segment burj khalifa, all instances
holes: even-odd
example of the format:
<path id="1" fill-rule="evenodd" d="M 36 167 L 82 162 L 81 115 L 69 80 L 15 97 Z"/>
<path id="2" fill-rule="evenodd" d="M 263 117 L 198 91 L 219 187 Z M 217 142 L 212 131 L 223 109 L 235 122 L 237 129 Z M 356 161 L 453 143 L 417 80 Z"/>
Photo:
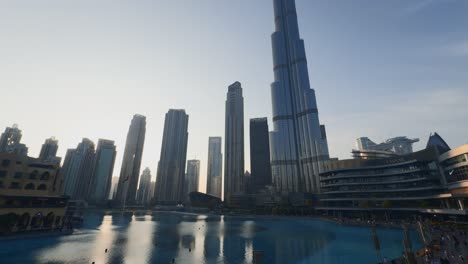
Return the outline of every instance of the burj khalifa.
<path id="1" fill-rule="evenodd" d="M 273 124 L 273 130 L 270 134 L 272 177 L 274 185 L 277 190 L 285 193 L 290 192 L 311 192 L 320 193 L 319 173 L 323 171 L 324 163 L 329 158 L 326 134 L 324 125 L 320 125 L 316 100 L 315 91 L 310 88 L 307 63 L 304 45 L 304 41 L 300 38 L 295 4 L 295 0 L 274 0 L 275 32 L 271 35 L 273 59 L 274 81 L 271 85 Z"/>

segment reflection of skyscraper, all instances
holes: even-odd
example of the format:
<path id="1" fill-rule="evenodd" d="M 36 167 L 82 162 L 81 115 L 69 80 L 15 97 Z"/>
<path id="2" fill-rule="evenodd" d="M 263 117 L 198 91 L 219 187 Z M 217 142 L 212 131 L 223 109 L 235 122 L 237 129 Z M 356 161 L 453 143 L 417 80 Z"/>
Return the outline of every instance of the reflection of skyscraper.
<path id="1" fill-rule="evenodd" d="M 185 199 L 187 200 L 189 199 L 188 194 L 191 192 L 197 192 L 198 190 L 199 184 L 200 164 L 200 160 L 188 160 L 187 162 L 187 166 L 185 182 L 185 191 L 186 195 Z"/>
<path id="2" fill-rule="evenodd" d="M 56 157 L 56 156 L 58 149 L 58 140 L 57 140 L 53 137 L 46 139 L 40 150 L 39 159 L 45 161 L 51 161 L 55 162 L 60 163 L 60 158 Z"/>
<path id="3" fill-rule="evenodd" d="M 244 115 L 242 89 L 240 82 L 235 82 L 228 87 L 227 100 L 226 98 L 225 121 L 225 142 L 224 193 L 224 200 L 229 202 L 230 195 L 241 192 L 243 192 L 244 160 Z"/>
<path id="4" fill-rule="evenodd" d="M 94 143 L 90 140 L 86 138 L 83 138 L 82 142 L 78 144 L 77 149 L 68 149 L 63 166 L 62 170 L 65 182 L 65 193 L 75 200 L 86 200 L 88 197 L 92 178 L 95 155 Z"/>
<path id="5" fill-rule="evenodd" d="M 136 198 L 137 186 L 139 178 L 140 169 L 145 137 L 146 127 L 146 120 L 145 116 L 139 115 L 134 115 L 130 125 L 126 140 L 126 144 L 123 157 L 118 187 L 117 188 L 116 200 L 120 203 L 124 204 L 124 199 L 128 203 L 134 203 Z"/>
<path id="6" fill-rule="evenodd" d="M 137 197 L 137 203 L 140 204 L 145 204 L 148 202 L 148 198 L 150 191 L 151 176 L 151 172 L 149 168 L 148 167 L 144 169 L 140 178 L 140 180 Z"/>
<path id="7" fill-rule="evenodd" d="M 328 159 L 328 149 L 324 125 L 319 124 L 318 112 L 314 90 L 310 88 L 306 57 L 304 45 L 304 41 L 300 39 L 295 4 L 295 0 L 274 0 L 274 10 L 276 31 L 272 34 L 272 42 L 274 69 L 274 81 L 271 86 L 273 113 L 273 130 L 270 134 L 272 176 L 275 187 L 279 190 L 286 192 L 319 192 L 319 172 L 323 169 L 324 161 Z"/>
<path id="8" fill-rule="evenodd" d="M 251 171 L 251 186 L 254 192 L 255 192 L 264 187 L 271 184 L 271 176 L 270 153 L 268 134 L 268 127 L 267 118 L 257 118 L 253 119 L 250 119 L 250 149 Z"/>
<path id="9" fill-rule="evenodd" d="M 207 176 L 207 193 L 221 198 L 222 167 L 222 163 L 221 142 L 222 141 L 221 137 L 209 137 L 208 157 Z"/>
<path id="10" fill-rule="evenodd" d="M 21 131 L 15 123 L 12 127 L 7 127 L 0 137 L 0 152 L 4 152 L 13 153 L 25 156 L 27 156 L 28 150 L 28 149 L 25 144 L 21 144 L 20 142 L 22 135 Z"/>
<path id="11" fill-rule="evenodd" d="M 178 110 L 170 109 L 166 115 L 165 120 L 161 151 L 160 160 L 158 164 L 156 184 L 155 197 L 158 203 L 176 203 L 184 200 L 184 179 L 188 137 L 188 116 L 185 112 L 185 110 Z"/>
<path id="12" fill-rule="evenodd" d="M 97 146 L 95 162 L 94 163 L 94 169 L 93 178 L 91 182 L 90 201 L 97 204 L 103 204 L 107 202 L 109 195 L 111 186 L 112 176 L 116 154 L 116 147 L 114 141 L 103 139 L 99 139 Z"/>

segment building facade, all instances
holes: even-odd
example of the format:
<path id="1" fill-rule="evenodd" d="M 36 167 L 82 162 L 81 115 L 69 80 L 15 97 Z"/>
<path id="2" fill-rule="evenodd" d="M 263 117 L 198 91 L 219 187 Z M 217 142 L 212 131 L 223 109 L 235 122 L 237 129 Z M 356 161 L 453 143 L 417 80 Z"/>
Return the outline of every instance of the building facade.
<path id="1" fill-rule="evenodd" d="M 61 228 L 63 223 L 67 204 L 67 197 L 63 196 L 63 181 L 59 165 L 52 162 L 47 162 L 15 153 L 0 153 L 0 221 L 3 223 L 0 226 L 0 233 L 9 233 L 23 231 L 51 230 Z"/>
<path id="2" fill-rule="evenodd" d="M 127 136 L 120 175 L 116 193 L 115 202 L 119 204 L 134 204 L 136 197 L 142 156 L 143 152 L 146 130 L 146 116 L 135 114 L 132 119 Z"/>
<path id="3" fill-rule="evenodd" d="M 140 180 L 137 197 L 137 203 L 141 205 L 145 205 L 149 203 L 149 196 L 151 199 L 152 195 L 150 195 L 151 190 L 151 172 L 150 170 L 147 166 L 143 171 L 141 175 Z"/>
<path id="4" fill-rule="evenodd" d="M 87 138 L 83 138 L 82 142 L 79 143 L 76 149 L 68 149 L 65 158 L 62 171 L 65 182 L 65 194 L 70 196 L 72 200 L 87 200 L 90 192 L 90 188 L 93 174 L 95 155 L 95 147 L 93 142 Z"/>
<path id="5" fill-rule="evenodd" d="M 445 178 L 447 189 L 451 196 L 455 199 L 457 204 L 461 210 L 467 210 L 466 206 L 468 205 L 468 143 L 457 148 L 448 151 L 439 156 L 439 161 L 443 168 L 442 172 Z"/>
<path id="6" fill-rule="evenodd" d="M 300 38 L 295 4 L 295 0 L 274 0 L 275 32 L 271 35 L 273 56 L 274 81 L 271 85 L 273 124 L 273 130 L 270 134 L 270 140 L 272 179 L 277 190 L 284 192 L 320 192 L 319 173 L 323 170 L 324 162 L 329 158 L 325 127 L 320 125 L 315 93 L 310 87 L 304 41 Z"/>
<path id="7" fill-rule="evenodd" d="M 183 109 L 177 110 L 171 108 L 167 114 L 166 112 L 160 159 L 158 164 L 155 195 L 156 202 L 160 204 L 174 204 L 181 203 L 184 199 L 185 167 L 187 151 L 188 137 L 188 123 L 189 117 Z"/>
<path id="8" fill-rule="evenodd" d="M 271 185 L 272 183 L 271 175 L 270 152 L 269 139 L 267 118 L 256 118 L 254 119 L 250 119 L 250 161 L 252 182 L 252 188 L 254 192 L 255 192 L 263 188 L 267 185 Z"/>
<path id="9" fill-rule="evenodd" d="M 244 108 L 242 90 L 240 82 L 235 82 L 228 87 L 227 100 L 226 98 L 225 121 L 225 151 L 224 174 L 224 201 L 229 202 L 229 195 L 243 192 L 244 158 Z"/>
<path id="10" fill-rule="evenodd" d="M 116 147 L 114 141 L 103 139 L 99 139 L 98 141 L 95 159 L 94 164 L 94 170 L 90 188 L 89 202 L 100 205 L 107 203 L 112 183 L 112 174 L 113 172 L 116 154 Z"/>
<path id="11" fill-rule="evenodd" d="M 416 152 L 389 157 L 370 159 L 358 159 L 331 161 L 326 165 L 325 171 L 321 173 L 322 194 L 320 196 L 320 206 L 316 207 L 319 211 L 349 215 L 362 216 L 362 212 L 380 215 L 404 214 L 413 216 L 421 214 L 463 217 L 467 220 L 468 212 L 465 206 L 468 200 L 468 145 L 464 145 L 452 150 L 447 150 L 448 146 L 444 142 L 444 145 L 430 144 L 424 149 Z"/>
<path id="12" fill-rule="evenodd" d="M 213 195 L 217 197 L 221 197 L 222 170 L 222 154 L 221 150 L 222 138 L 220 137 L 209 137 L 208 152 L 207 177 L 207 194 Z"/>
<path id="13" fill-rule="evenodd" d="M 185 200 L 189 202 L 189 194 L 192 192 L 198 192 L 199 186 L 200 165 L 200 160 L 188 160 L 187 162 L 187 166 L 185 178 L 185 191 L 186 195 Z"/>

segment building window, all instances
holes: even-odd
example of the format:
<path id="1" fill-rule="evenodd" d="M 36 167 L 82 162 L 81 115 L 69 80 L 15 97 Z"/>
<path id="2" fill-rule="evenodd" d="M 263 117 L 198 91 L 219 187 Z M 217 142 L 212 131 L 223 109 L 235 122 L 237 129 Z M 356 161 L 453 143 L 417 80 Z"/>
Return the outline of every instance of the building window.
<path id="1" fill-rule="evenodd" d="M 33 183 L 29 183 L 23 188 L 26 190 L 34 190 L 35 188 L 35 187 Z"/>
<path id="2" fill-rule="evenodd" d="M 20 189 L 21 187 L 19 183 L 20 182 L 11 182 L 9 188 L 10 189 Z"/>
<path id="3" fill-rule="evenodd" d="M 0 171 L 0 178 L 2 178 L 6 177 L 7 173 L 7 171 L 1 170 Z"/>
<path id="4" fill-rule="evenodd" d="M 40 180 L 49 180 L 49 176 L 50 176 L 49 172 L 45 172 L 41 175 Z"/>
<path id="5" fill-rule="evenodd" d="M 10 160 L 3 160 L 1 164 L 3 168 L 4 167 L 8 167 L 10 164 Z"/>
<path id="6" fill-rule="evenodd" d="M 42 184 L 38 186 L 37 190 L 47 190 L 47 186 L 44 184 Z"/>
<path id="7" fill-rule="evenodd" d="M 22 177 L 22 172 L 17 172 L 14 174 L 14 178 L 17 179 L 21 179 Z"/>
<path id="8" fill-rule="evenodd" d="M 38 171 L 34 170 L 29 176 L 29 179 L 37 179 L 38 173 L 39 175 Z"/>

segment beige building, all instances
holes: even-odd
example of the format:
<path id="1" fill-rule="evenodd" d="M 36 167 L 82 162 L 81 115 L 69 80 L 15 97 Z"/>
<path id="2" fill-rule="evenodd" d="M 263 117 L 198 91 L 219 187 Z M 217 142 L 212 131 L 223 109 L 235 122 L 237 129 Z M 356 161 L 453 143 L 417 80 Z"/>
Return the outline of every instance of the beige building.
<path id="1" fill-rule="evenodd" d="M 0 233 L 8 233 L 21 231 L 42 230 L 49 230 L 61 228 L 65 214 L 67 203 L 67 198 L 63 194 L 63 180 L 60 173 L 60 166 L 55 163 L 42 161 L 38 159 L 11 153 L 0 153 Z"/>

